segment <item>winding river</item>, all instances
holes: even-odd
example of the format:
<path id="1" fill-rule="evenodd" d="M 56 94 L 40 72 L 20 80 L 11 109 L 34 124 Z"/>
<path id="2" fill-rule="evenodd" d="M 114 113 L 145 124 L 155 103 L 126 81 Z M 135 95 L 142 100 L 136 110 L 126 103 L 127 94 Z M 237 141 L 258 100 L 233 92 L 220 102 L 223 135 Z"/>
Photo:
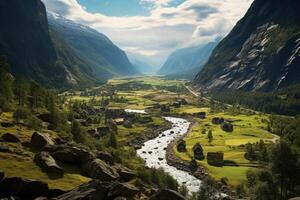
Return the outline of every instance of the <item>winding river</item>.
<path id="1" fill-rule="evenodd" d="M 191 123 L 186 120 L 181 118 L 165 117 L 166 120 L 172 123 L 172 128 L 163 132 L 157 137 L 144 143 L 143 147 L 136 151 L 138 155 L 145 160 L 146 166 L 152 168 L 162 168 L 166 172 L 167 172 L 177 180 L 180 185 L 186 185 L 187 189 L 191 192 L 197 192 L 201 184 L 201 181 L 188 173 L 184 171 L 179 170 L 174 167 L 167 164 L 166 157 L 166 151 L 168 144 L 177 138 L 187 133 L 187 132 Z M 132 110 L 127 110 L 127 112 L 135 112 Z M 145 112 L 139 111 L 135 113 L 145 113 Z"/>

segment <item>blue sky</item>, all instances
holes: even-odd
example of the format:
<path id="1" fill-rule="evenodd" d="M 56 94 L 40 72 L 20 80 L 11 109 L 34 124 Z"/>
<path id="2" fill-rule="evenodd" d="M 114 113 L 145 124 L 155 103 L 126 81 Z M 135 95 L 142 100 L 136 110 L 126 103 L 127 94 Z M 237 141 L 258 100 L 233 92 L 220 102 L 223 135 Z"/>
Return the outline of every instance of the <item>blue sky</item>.
<path id="1" fill-rule="evenodd" d="M 161 66 L 170 54 L 177 49 L 193 46 L 204 45 L 218 38 L 226 36 L 236 23 L 245 13 L 251 4 L 253 0 L 42 0 L 45 4 L 48 11 L 61 15 L 66 18 L 91 27 L 108 36 L 113 42 L 131 55 L 136 55 L 140 57 L 144 57 L 151 61 L 157 67 Z"/>

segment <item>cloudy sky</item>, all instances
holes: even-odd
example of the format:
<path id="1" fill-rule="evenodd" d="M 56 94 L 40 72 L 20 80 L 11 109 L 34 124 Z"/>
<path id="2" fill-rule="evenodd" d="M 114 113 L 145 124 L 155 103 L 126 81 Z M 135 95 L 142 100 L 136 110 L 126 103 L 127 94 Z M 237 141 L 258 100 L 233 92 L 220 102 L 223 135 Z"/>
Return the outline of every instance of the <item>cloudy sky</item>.
<path id="1" fill-rule="evenodd" d="M 144 56 L 157 65 L 161 65 L 170 53 L 177 49 L 189 46 L 202 45 L 211 41 L 219 37 L 224 37 L 232 28 L 236 23 L 246 12 L 253 0 L 42 0 L 46 5 L 47 10 L 61 15 L 67 18 L 92 27 L 100 32 L 105 34 L 116 44 L 126 51 L 140 56 Z"/>

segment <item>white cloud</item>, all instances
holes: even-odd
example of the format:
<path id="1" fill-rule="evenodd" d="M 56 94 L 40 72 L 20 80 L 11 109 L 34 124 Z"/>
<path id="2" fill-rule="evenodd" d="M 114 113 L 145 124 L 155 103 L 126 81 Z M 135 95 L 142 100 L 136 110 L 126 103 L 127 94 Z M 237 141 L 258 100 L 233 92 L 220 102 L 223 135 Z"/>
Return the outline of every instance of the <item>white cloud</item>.
<path id="1" fill-rule="evenodd" d="M 159 64 L 164 61 L 169 54 L 177 48 L 200 44 L 207 43 L 213 40 L 217 37 L 224 37 L 232 28 L 239 19 L 243 16 L 253 0 L 186 0 L 177 7 L 170 7 L 169 5 L 174 0 L 140 0 L 140 4 L 150 4 L 150 16 L 117 17 L 107 16 L 100 13 L 90 13 L 75 0 L 43 0 L 48 10 L 60 14 L 67 18 L 90 26 L 105 34 L 109 37 L 118 45 L 122 48 L 130 52 L 148 56 L 153 59 L 160 60 Z"/>

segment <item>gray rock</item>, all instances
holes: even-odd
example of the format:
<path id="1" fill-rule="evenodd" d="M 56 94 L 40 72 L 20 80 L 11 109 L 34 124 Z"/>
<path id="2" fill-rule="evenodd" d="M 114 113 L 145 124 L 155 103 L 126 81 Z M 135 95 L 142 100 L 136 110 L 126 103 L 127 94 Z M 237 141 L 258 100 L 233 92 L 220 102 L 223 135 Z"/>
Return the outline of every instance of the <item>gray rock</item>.
<path id="1" fill-rule="evenodd" d="M 6 133 L 2 135 L 2 137 L 3 141 L 7 142 L 16 143 L 20 142 L 19 138 L 15 135 L 10 133 Z"/>
<path id="2" fill-rule="evenodd" d="M 5 175 L 4 172 L 0 171 L 0 182 L 4 179 Z"/>
<path id="3" fill-rule="evenodd" d="M 135 178 L 136 178 L 136 174 L 131 170 L 122 165 L 118 164 L 114 165 L 113 167 L 117 172 L 120 176 L 120 179 L 124 181 L 129 181 Z"/>
<path id="4" fill-rule="evenodd" d="M 59 166 L 58 165 L 51 155 L 47 152 L 41 152 L 37 154 L 36 155 L 34 159 L 34 160 L 40 168 L 48 174 L 57 177 L 62 177 L 64 173 L 63 169 Z"/>
<path id="5" fill-rule="evenodd" d="M 114 159 L 112 155 L 110 153 L 101 151 L 97 151 L 96 154 L 96 158 L 97 158 L 104 161 L 109 164 L 112 165 L 114 164 Z"/>
<path id="6" fill-rule="evenodd" d="M 39 149 L 45 148 L 43 147 L 48 146 L 54 145 L 54 143 L 49 134 L 45 133 L 41 134 L 43 133 L 34 132 L 31 138 L 31 147 Z"/>
<path id="7" fill-rule="evenodd" d="M 185 200 L 187 199 L 180 194 L 179 193 L 172 190 L 163 189 L 161 190 L 157 193 L 150 197 L 150 200 Z"/>
<path id="8" fill-rule="evenodd" d="M 19 196 L 25 199 L 32 199 L 43 196 L 47 196 L 49 191 L 48 185 L 46 183 L 34 180 L 24 179 L 17 177 L 12 177 L 10 178 L 6 178 L 2 181 L 0 183 L 0 196 Z"/>
<path id="9" fill-rule="evenodd" d="M 54 145 L 47 149 L 53 157 L 55 160 L 60 161 L 65 163 L 76 164 L 82 164 L 87 162 L 93 158 L 93 155 L 88 151 L 82 148 L 70 145 L 71 144 L 67 144 L 63 145 Z"/>
<path id="10" fill-rule="evenodd" d="M 10 153 L 11 151 L 9 147 L 5 146 L 0 144 L 0 152 L 6 153 Z"/>
<path id="11" fill-rule="evenodd" d="M 233 132 L 233 125 L 231 123 L 227 122 L 223 122 L 221 125 L 221 129 L 226 132 Z"/>
<path id="12" fill-rule="evenodd" d="M 107 194 L 109 190 L 109 183 L 98 181 L 95 180 L 88 183 L 82 185 L 66 193 L 55 198 L 55 200 L 88 200 L 86 199 L 95 200 L 106 200 L 107 198 Z"/>
<path id="13" fill-rule="evenodd" d="M 115 180 L 120 177 L 119 176 L 119 175 L 115 169 L 111 167 L 103 161 L 99 159 L 95 159 L 87 163 L 82 166 L 82 171 L 90 177 L 96 179 L 98 179 L 102 181 L 110 181 Z"/>
<path id="14" fill-rule="evenodd" d="M 108 198 L 112 198 L 111 199 L 118 197 L 125 197 L 129 199 L 134 199 L 134 198 L 140 191 L 139 189 L 134 186 L 127 183 L 123 183 L 115 182 L 111 185 L 109 192 L 108 193 Z"/>

